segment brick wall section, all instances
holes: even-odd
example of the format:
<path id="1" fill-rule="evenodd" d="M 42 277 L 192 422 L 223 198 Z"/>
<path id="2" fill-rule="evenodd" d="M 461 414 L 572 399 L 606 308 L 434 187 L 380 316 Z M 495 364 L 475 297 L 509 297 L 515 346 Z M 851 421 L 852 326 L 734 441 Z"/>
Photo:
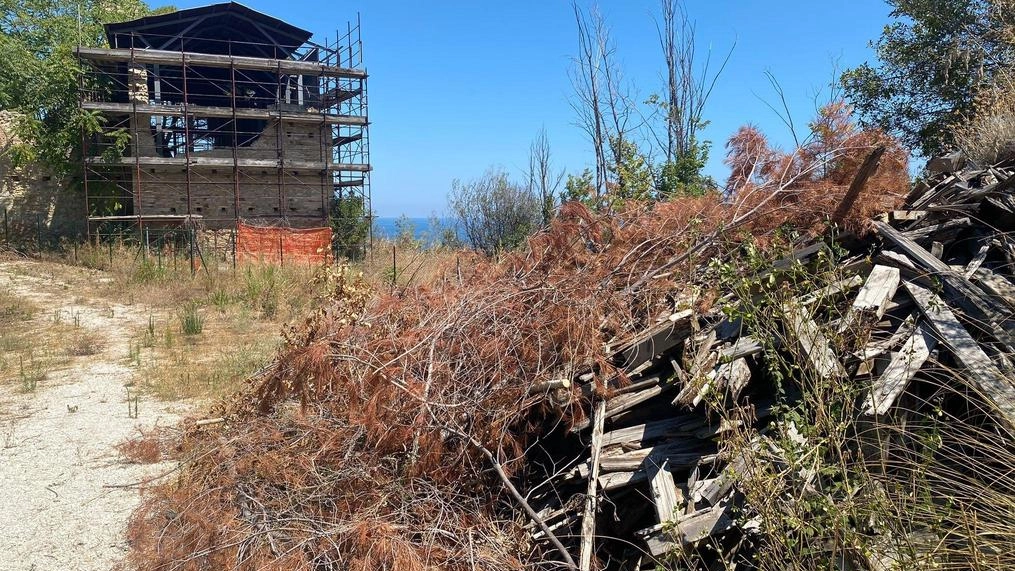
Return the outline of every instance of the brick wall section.
<path id="1" fill-rule="evenodd" d="M 283 199 L 280 205 L 277 169 L 241 168 L 239 174 L 239 201 L 238 216 L 242 219 L 258 219 L 286 217 L 288 223 L 295 227 L 312 227 L 324 225 L 327 203 L 322 201 L 322 190 L 325 196 L 330 192 L 325 185 L 329 179 L 317 170 L 288 170 L 283 178 Z M 195 167 L 190 176 L 191 214 L 203 216 L 206 228 L 232 227 L 236 206 L 233 171 L 231 167 Z M 187 214 L 187 173 L 182 167 L 149 167 L 142 167 L 139 186 L 135 185 L 135 213 L 141 212 L 146 215 Z M 330 153 L 330 147 L 321 148 L 321 138 L 329 131 L 320 125 L 284 122 L 283 131 L 285 159 L 322 162 L 322 153 Z M 260 137 L 249 146 L 237 148 L 237 158 L 278 159 L 276 148 L 278 131 L 270 122 Z M 232 158 L 233 154 L 229 147 L 193 152 L 192 157 Z M 139 136 L 140 155 L 154 155 L 154 137 Z M 149 120 L 146 116 L 138 116 L 143 125 Z"/>

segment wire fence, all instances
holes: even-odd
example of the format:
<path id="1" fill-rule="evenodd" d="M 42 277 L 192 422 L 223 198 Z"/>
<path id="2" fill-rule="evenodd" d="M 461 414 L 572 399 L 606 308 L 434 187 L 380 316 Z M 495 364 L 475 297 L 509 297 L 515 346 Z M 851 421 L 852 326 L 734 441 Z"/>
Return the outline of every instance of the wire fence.
<path id="1" fill-rule="evenodd" d="M 283 243 L 261 257 L 249 255 L 236 228 L 218 229 L 173 226 L 167 227 L 106 224 L 93 229 L 88 236 L 84 232 L 51 227 L 46 214 L 16 212 L 4 208 L 0 238 L 0 249 L 28 255 L 44 254 L 56 256 L 69 262 L 103 269 L 125 264 L 145 265 L 157 270 L 189 268 L 192 276 L 204 271 L 233 269 L 248 263 L 265 263 L 283 266 L 300 264 L 325 265 L 348 263 L 373 284 L 393 289 L 444 279 L 461 279 L 463 259 L 462 251 L 414 240 L 380 238 L 356 248 L 332 244 L 341 252 L 353 252 L 350 256 L 329 254 L 315 257 L 292 251 Z"/>

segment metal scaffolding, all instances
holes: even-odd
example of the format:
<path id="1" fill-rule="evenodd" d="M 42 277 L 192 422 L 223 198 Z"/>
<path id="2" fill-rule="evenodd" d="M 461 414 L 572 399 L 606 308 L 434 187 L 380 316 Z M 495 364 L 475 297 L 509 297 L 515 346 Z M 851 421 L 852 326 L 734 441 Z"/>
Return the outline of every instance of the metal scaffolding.
<path id="1" fill-rule="evenodd" d="M 242 222 L 303 228 L 328 225 L 333 212 L 358 212 L 369 229 L 370 203 L 370 172 L 366 74 L 363 65 L 359 19 L 331 43 L 319 44 L 309 41 L 310 33 L 232 2 L 106 26 L 110 48 L 79 48 L 75 51 L 82 65 L 79 104 L 93 119 L 82 130 L 84 187 L 89 237 L 128 231 L 147 236 L 147 229 L 195 228 L 212 231 L 233 230 Z M 335 200 L 356 201 L 360 208 L 333 209 Z"/>

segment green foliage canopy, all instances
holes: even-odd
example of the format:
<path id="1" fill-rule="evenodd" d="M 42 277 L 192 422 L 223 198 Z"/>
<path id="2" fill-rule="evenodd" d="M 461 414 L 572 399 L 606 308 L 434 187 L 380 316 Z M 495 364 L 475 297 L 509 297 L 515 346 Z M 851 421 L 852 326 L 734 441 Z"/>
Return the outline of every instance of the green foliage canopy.
<path id="1" fill-rule="evenodd" d="M 78 108 L 77 93 L 80 77 L 79 66 L 72 50 L 77 46 L 106 46 L 103 24 L 134 19 L 150 14 L 172 12 L 175 8 L 167 7 L 152 11 L 143 0 L 84 0 L 77 2 L 66 0 L 0 0 L 0 53 L 4 54 L 0 61 L 0 108 L 20 113 L 14 130 L 21 143 L 9 147 L 6 152 L 15 163 L 37 160 L 48 166 L 58 175 L 68 175 L 77 163 L 80 150 L 81 129 L 92 132 L 98 129 L 100 120 L 97 115 L 84 112 Z"/>
<path id="2" fill-rule="evenodd" d="M 930 156 L 947 149 L 952 142 L 951 131 L 956 124 L 971 115 L 977 89 L 995 80 L 998 74 L 1009 72 L 1015 60 L 1011 32 L 1015 14 L 1011 0 L 890 0 L 892 22 L 886 26 L 880 38 L 872 43 L 878 58 L 877 64 L 867 63 L 847 71 L 840 77 L 845 94 L 858 113 L 864 125 L 879 127 L 898 137 L 909 147 Z"/>

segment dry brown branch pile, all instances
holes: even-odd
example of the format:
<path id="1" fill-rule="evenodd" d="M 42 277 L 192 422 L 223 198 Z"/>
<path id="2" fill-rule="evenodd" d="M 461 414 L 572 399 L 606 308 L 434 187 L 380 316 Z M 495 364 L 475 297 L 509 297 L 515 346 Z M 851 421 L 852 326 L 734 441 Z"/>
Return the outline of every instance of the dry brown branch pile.
<path id="1" fill-rule="evenodd" d="M 650 326 L 660 316 L 691 305 L 707 305 L 714 296 L 693 287 L 701 265 L 712 257 L 728 255 L 746 234 L 768 242 L 785 225 L 812 232 L 838 205 L 853 175 L 845 171 L 834 179 L 816 168 L 833 164 L 827 157 L 809 160 L 803 171 L 757 178 L 727 201 L 718 196 L 678 199 L 609 216 L 594 214 L 577 204 L 566 204 L 550 227 L 531 238 L 526 251 L 493 262 L 477 256 L 445 270 L 445 279 L 388 293 L 373 292 L 342 269 L 327 276 L 335 291 L 329 304 L 286 332 L 286 344 L 272 364 L 222 407 L 227 423 L 190 429 L 181 449 L 186 462 L 173 480 L 144 490 L 144 503 L 131 522 L 129 567 L 148 570 L 205 569 L 462 569 L 559 568 L 562 556 L 549 541 L 532 541 L 533 523 L 505 488 L 482 449 L 489 451 L 522 495 L 532 498 L 548 493 L 543 485 L 554 473 L 574 467 L 555 460 L 573 449 L 574 463 L 584 446 L 570 428 L 586 421 L 589 399 L 608 390 L 602 381 L 617 371 L 604 347 Z M 884 201 L 885 183 L 905 177 L 904 155 L 894 146 L 877 179 L 857 203 Z M 564 389 L 532 390 L 585 371 L 596 371 L 593 390 L 585 394 L 572 382 Z M 830 149 L 848 172 L 872 151 L 869 145 Z M 852 212 L 843 224 L 860 230 L 866 212 Z M 898 186 L 886 200 L 897 200 L 905 188 Z"/>

